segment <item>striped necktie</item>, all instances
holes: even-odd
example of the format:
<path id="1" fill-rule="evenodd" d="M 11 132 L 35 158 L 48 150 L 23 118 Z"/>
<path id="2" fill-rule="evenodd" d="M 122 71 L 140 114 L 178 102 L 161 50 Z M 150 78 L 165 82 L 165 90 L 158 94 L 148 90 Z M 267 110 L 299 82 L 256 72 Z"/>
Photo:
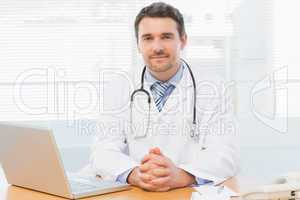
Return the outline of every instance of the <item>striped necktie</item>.
<path id="1" fill-rule="evenodd" d="M 175 87 L 175 86 L 169 83 L 155 82 L 150 88 L 152 92 L 156 106 L 160 113 L 163 107 L 166 102 L 167 99 Z"/>

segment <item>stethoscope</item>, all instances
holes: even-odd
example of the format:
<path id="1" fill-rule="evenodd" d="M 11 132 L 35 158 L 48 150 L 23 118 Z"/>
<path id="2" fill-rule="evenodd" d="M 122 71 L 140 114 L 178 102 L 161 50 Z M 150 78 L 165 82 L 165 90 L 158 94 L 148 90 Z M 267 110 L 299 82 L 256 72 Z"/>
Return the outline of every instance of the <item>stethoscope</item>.
<path id="1" fill-rule="evenodd" d="M 139 93 L 143 93 L 147 96 L 148 108 L 148 118 L 147 127 L 145 133 L 146 134 L 139 135 L 135 135 L 134 139 L 145 138 L 149 129 L 150 123 L 150 119 L 151 97 L 150 93 L 146 90 L 144 88 L 144 78 L 146 70 L 146 66 L 144 66 L 141 77 L 141 86 L 140 88 L 133 91 L 130 98 L 130 115 L 131 131 L 133 132 L 132 124 L 133 116 L 133 112 L 132 114 L 134 100 L 135 96 Z M 181 60 L 186 66 L 188 70 L 192 80 L 193 86 L 193 118 L 192 125 L 190 133 L 190 137 L 196 142 L 199 143 L 199 135 L 196 131 L 197 124 L 196 111 L 196 100 L 197 94 L 195 78 L 191 69 L 187 62 L 185 60 L 181 59 Z M 203 138 L 202 143 L 202 150 L 204 150 L 205 138 Z"/>

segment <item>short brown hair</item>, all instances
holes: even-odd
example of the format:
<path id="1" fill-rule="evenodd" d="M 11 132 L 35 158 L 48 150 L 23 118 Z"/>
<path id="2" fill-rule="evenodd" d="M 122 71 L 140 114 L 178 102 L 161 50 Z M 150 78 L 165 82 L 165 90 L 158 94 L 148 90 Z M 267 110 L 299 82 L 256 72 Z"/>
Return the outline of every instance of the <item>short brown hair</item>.
<path id="1" fill-rule="evenodd" d="M 155 2 L 148 6 L 147 6 L 140 10 L 140 11 L 136 17 L 134 27 L 135 25 L 135 35 L 138 42 L 138 27 L 141 20 L 145 17 L 158 17 L 167 18 L 167 17 L 171 18 L 175 21 L 177 25 L 177 29 L 180 36 L 181 37 L 186 34 L 185 33 L 184 20 L 182 15 L 178 9 L 170 5 L 163 2 Z"/>

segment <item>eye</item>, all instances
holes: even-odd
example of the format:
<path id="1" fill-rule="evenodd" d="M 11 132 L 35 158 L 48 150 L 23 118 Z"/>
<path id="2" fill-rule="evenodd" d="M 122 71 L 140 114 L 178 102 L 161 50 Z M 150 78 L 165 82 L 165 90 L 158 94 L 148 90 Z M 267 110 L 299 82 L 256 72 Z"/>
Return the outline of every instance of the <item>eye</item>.
<path id="1" fill-rule="evenodd" d="M 144 41 L 148 41 L 152 40 L 152 37 L 148 36 L 144 37 L 143 38 Z"/>
<path id="2" fill-rule="evenodd" d="M 172 39 L 172 35 L 163 35 L 162 39 Z"/>

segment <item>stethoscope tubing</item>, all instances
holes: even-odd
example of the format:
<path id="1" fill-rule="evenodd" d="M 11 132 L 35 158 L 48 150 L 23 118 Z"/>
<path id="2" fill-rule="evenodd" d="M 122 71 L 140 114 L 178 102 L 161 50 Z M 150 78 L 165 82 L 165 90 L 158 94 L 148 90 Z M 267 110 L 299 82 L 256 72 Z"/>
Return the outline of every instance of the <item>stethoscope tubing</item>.
<path id="1" fill-rule="evenodd" d="M 190 76 L 192 80 L 193 88 L 193 118 L 191 136 L 193 138 L 198 138 L 199 141 L 199 137 L 196 133 L 195 135 L 196 129 L 195 131 L 196 127 L 197 120 L 196 111 L 197 97 L 197 93 L 196 82 L 193 73 L 188 63 L 183 59 L 180 60 L 186 65 L 189 72 Z M 130 120 L 132 124 L 132 106 L 134 101 L 134 97 L 135 97 L 137 93 L 141 92 L 147 95 L 147 101 L 149 106 L 149 110 L 148 114 L 150 115 L 150 111 L 151 97 L 150 93 L 146 90 L 144 88 L 144 79 L 146 70 L 146 66 L 144 66 L 141 76 L 141 86 L 140 88 L 133 91 L 130 97 Z M 139 138 L 144 136 L 136 136 L 136 138 Z M 147 129 L 149 128 L 148 126 Z"/>

